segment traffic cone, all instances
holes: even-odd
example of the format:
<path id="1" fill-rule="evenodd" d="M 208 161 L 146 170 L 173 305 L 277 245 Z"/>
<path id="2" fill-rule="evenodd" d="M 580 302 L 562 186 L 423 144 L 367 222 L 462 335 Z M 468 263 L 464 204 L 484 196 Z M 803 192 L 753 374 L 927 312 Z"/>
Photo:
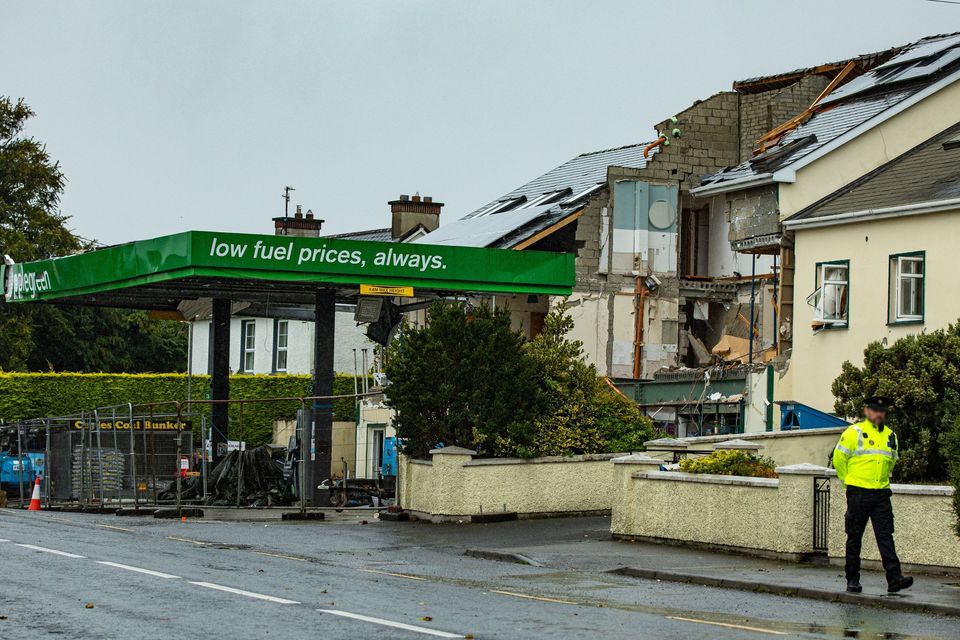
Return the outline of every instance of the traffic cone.
<path id="1" fill-rule="evenodd" d="M 33 511 L 41 511 L 41 499 L 40 501 L 41 491 L 40 478 L 37 474 L 31 499 L 28 510 Z"/>

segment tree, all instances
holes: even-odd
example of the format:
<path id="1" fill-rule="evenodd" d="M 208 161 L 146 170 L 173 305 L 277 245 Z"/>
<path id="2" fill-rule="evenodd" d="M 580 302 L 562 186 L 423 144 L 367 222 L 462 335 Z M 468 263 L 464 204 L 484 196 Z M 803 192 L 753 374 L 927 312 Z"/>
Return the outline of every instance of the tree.
<path id="1" fill-rule="evenodd" d="M 486 306 L 471 308 L 459 303 L 436 303 L 428 309 L 426 327 L 405 326 L 390 346 L 385 371 L 389 380 L 388 404 L 396 410 L 394 425 L 408 455 L 423 459 L 437 444 L 461 446 L 474 449 L 485 456 L 511 454 L 510 446 L 530 446 L 533 438 L 530 426 L 540 403 L 534 362 L 523 353 L 523 336 L 511 330 L 509 314 L 502 310 L 492 311 Z"/>
<path id="2" fill-rule="evenodd" d="M 581 342 L 567 338 L 575 323 L 561 305 L 546 315 L 542 332 L 527 344 L 527 352 L 536 364 L 541 390 L 544 397 L 544 411 L 535 419 L 534 455 L 571 455 L 604 452 L 621 452 L 642 450 L 644 442 L 653 438 L 655 434 L 651 420 L 638 409 L 635 404 L 612 389 L 598 375 L 595 367 L 585 362 Z"/>
<path id="3" fill-rule="evenodd" d="M 886 348 L 878 342 L 871 343 L 865 348 L 863 367 L 858 367 L 848 362 L 843 363 L 841 375 L 832 384 L 836 414 L 852 418 L 861 417 L 863 399 L 872 395 L 885 395 L 893 398 L 894 404 L 889 416 L 890 425 L 898 435 L 902 458 L 896 469 L 898 479 L 905 481 L 945 481 L 949 475 L 948 453 L 951 434 L 957 429 L 960 418 L 960 322 L 942 330 L 903 337 Z M 954 458 L 953 465 L 960 464 L 960 460 Z"/>
<path id="4" fill-rule="evenodd" d="M 429 310 L 426 328 L 405 328 L 390 347 L 386 368 L 389 381 L 388 403 L 398 411 L 394 423 L 407 455 L 424 458 L 437 443 L 475 448 L 481 456 L 526 457 L 639 450 L 654 434 L 651 421 L 630 401 L 608 388 L 593 366 L 584 361 L 581 343 L 566 339 L 574 321 L 559 308 L 546 315 L 543 332 L 528 344 L 520 333 L 510 331 L 510 316 L 502 310 L 494 312 L 485 307 L 470 309 L 458 304 L 436 304 Z"/>
<path id="5" fill-rule="evenodd" d="M 185 367 L 186 333 L 180 323 L 150 321 L 145 312 L 49 305 L 7 304 L 0 298 L 0 370 L 80 371 L 109 372 L 182 371 Z M 65 182 L 64 174 L 40 142 L 22 135 L 27 122 L 35 114 L 24 101 L 0 96 L 0 252 L 22 262 L 69 254 L 89 247 L 67 228 L 68 218 L 58 210 Z"/>

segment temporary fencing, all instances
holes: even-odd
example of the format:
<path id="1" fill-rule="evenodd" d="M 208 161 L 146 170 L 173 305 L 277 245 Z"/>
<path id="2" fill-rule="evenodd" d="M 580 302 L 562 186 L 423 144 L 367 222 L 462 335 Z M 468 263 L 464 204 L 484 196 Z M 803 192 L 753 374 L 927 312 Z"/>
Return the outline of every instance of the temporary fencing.
<path id="1" fill-rule="evenodd" d="M 107 406 L 70 415 L 31 419 L 0 425 L 0 462 L 5 473 L 0 479 L 11 503 L 28 504 L 36 475 L 40 477 L 43 505 L 74 505 L 89 508 L 208 504 L 232 506 L 273 506 L 304 502 L 305 459 L 312 459 L 318 443 L 312 418 L 314 408 L 337 402 L 357 403 L 364 397 L 378 396 L 379 391 L 346 395 L 225 400 L 193 400 Z M 263 425 L 248 429 L 247 415 L 276 413 L 293 422 L 288 449 L 258 449 L 247 442 L 248 436 L 263 440 Z M 354 450 L 333 459 L 330 475 L 317 473 L 318 482 L 337 483 L 339 478 L 355 475 L 354 464 L 370 468 L 366 449 L 358 456 L 354 437 Z M 213 427 L 210 417 L 213 405 L 228 404 L 229 428 L 215 440 L 226 440 L 225 450 L 212 451 Z M 332 439 L 347 441 L 356 425 L 341 426 Z M 379 476 L 363 492 L 387 495 Z M 346 485 L 338 494 L 341 505 L 349 502 Z M 379 451 L 368 453 L 379 462 Z"/>

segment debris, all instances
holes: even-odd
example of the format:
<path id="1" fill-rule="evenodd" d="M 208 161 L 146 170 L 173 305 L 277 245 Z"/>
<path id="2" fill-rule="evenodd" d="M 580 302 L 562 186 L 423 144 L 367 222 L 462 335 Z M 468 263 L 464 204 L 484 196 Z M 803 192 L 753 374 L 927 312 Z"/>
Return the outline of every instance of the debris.
<path id="1" fill-rule="evenodd" d="M 92 603 L 88 602 L 85 604 L 85 608 L 88 609 L 93 609 L 94 607 L 94 605 Z"/>
<path id="2" fill-rule="evenodd" d="M 430 616 L 424 616 L 419 619 L 426 622 L 429 622 L 433 620 L 434 619 Z"/>
<path id="3" fill-rule="evenodd" d="M 288 505 L 294 500 L 289 484 L 283 474 L 282 461 L 275 460 L 273 449 L 266 445 L 249 450 L 235 450 L 230 452 L 209 472 L 207 480 L 207 498 L 202 501 L 203 491 L 202 477 L 194 477 L 181 480 L 181 500 L 201 500 L 203 504 L 218 506 L 231 506 L 239 503 L 244 506 L 255 506 Z M 177 498 L 175 481 L 157 496 L 161 500 L 173 500 Z"/>

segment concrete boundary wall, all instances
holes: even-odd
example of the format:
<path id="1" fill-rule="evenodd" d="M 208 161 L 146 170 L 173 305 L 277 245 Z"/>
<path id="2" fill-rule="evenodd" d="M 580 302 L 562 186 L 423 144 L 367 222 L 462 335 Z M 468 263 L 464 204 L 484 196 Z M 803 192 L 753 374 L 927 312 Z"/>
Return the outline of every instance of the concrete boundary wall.
<path id="1" fill-rule="evenodd" d="M 602 454 L 528 459 L 474 459 L 476 452 L 458 447 L 431 450 L 431 460 L 414 460 L 401 455 L 398 481 L 400 506 L 415 517 L 436 522 L 465 520 L 480 515 L 489 516 L 500 513 L 515 514 L 519 517 L 543 517 L 609 513 L 613 498 L 613 467 L 611 459 L 625 454 Z"/>
<path id="2" fill-rule="evenodd" d="M 768 432 L 679 438 L 677 443 L 686 443 L 686 447 L 693 451 L 711 451 L 724 441 L 741 440 L 760 446 L 756 454 L 772 458 L 778 466 L 788 466 L 806 463 L 825 465 L 845 427 L 825 428 Z M 670 457 L 661 452 L 653 452 L 649 454 L 658 457 Z"/>
<path id="3" fill-rule="evenodd" d="M 638 453 L 613 460 L 615 493 L 612 509 L 611 528 L 614 537 L 645 540 L 737 551 L 763 556 L 799 559 L 824 551 L 814 549 L 814 482 L 827 478 L 830 496 L 825 555 L 834 563 L 842 563 L 845 543 L 844 514 L 846 509 L 844 489 L 833 470 L 808 463 L 776 468 L 779 478 L 771 479 L 691 474 L 657 471 L 661 460 Z M 953 488 L 944 486 L 892 485 L 896 525 L 895 539 L 901 560 L 906 567 L 926 572 L 954 574 L 960 571 L 960 541 L 954 533 L 955 516 L 952 507 Z M 880 560 L 870 528 L 864 538 L 863 557 L 867 566 Z"/>

